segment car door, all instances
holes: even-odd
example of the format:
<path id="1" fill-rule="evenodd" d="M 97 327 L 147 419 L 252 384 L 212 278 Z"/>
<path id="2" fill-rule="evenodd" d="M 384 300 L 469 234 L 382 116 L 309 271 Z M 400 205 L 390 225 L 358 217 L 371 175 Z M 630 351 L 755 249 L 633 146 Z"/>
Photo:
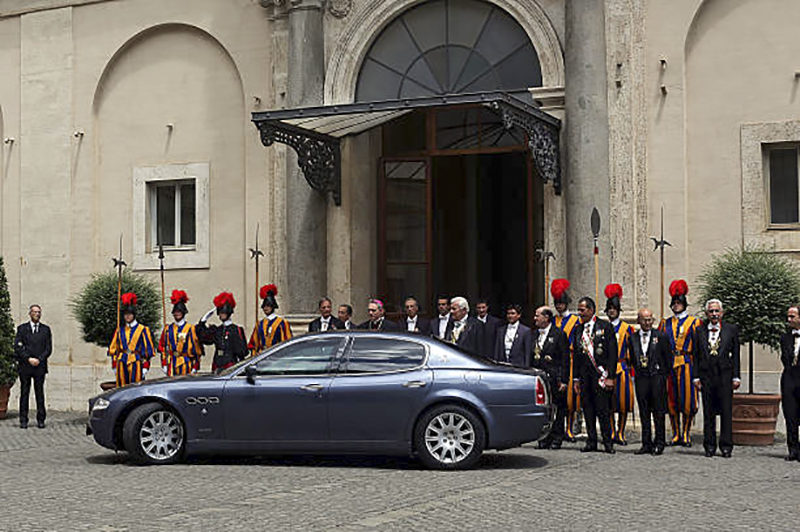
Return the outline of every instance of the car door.
<path id="1" fill-rule="evenodd" d="M 427 349 L 424 343 L 405 338 L 387 337 L 371 334 L 353 336 L 331 385 L 329 396 L 329 413 L 331 440 L 342 444 L 349 443 L 356 447 L 385 444 L 389 442 L 400 443 L 408 440 L 411 426 L 432 384 L 432 372 L 425 366 Z"/>
<path id="2" fill-rule="evenodd" d="M 329 387 L 332 379 L 331 371 L 332 363 L 344 342 L 344 336 L 332 336 L 324 338 L 315 338 L 293 342 L 254 361 L 255 375 L 253 379 L 248 379 L 244 370 L 228 381 L 224 390 L 224 407 L 226 439 L 236 441 L 255 441 L 279 443 L 321 442 L 328 438 L 327 400 Z"/>

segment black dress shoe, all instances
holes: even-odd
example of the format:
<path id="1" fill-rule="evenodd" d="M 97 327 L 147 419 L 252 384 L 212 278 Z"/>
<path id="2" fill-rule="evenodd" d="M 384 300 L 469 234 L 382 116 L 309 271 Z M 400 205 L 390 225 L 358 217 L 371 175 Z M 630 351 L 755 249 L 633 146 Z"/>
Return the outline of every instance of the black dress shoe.
<path id="1" fill-rule="evenodd" d="M 585 453 L 592 452 L 596 452 L 598 448 L 594 445 L 590 445 L 588 444 L 582 448 L 580 452 Z"/>
<path id="2" fill-rule="evenodd" d="M 562 444 L 559 442 L 551 444 L 550 449 L 554 450 L 558 450 L 561 449 Z"/>
<path id="3" fill-rule="evenodd" d="M 550 449 L 551 445 L 550 442 L 544 441 L 539 441 L 538 444 L 538 449 Z"/>
<path id="4" fill-rule="evenodd" d="M 792 453 L 793 454 L 786 455 L 784 458 L 785 461 L 794 461 L 798 460 L 798 456 Z"/>
<path id="5" fill-rule="evenodd" d="M 28 427 L 28 423 L 26 422 L 20 422 L 20 428 L 23 429 L 27 429 Z"/>
<path id="6" fill-rule="evenodd" d="M 633 454 L 638 455 L 640 455 L 649 454 L 653 452 L 652 448 L 643 446 Z"/>
<path id="7" fill-rule="evenodd" d="M 43 421 L 37 421 L 37 427 L 40 429 L 44 429 L 46 426 L 45 422 Z"/>
<path id="8" fill-rule="evenodd" d="M 705 457 L 710 457 L 708 458 L 714 457 L 715 453 L 715 451 L 711 450 L 705 450 Z"/>
<path id="9" fill-rule="evenodd" d="M 654 456 L 658 456 L 663 455 L 664 451 L 664 447 L 662 446 L 658 446 L 654 449 L 653 454 Z"/>
<path id="10" fill-rule="evenodd" d="M 691 448 L 692 447 L 692 443 L 691 440 L 690 440 L 683 442 L 682 445 L 687 448 Z"/>
<path id="11" fill-rule="evenodd" d="M 616 452 L 611 444 L 606 444 L 608 445 L 604 445 L 604 452 L 607 454 L 615 454 Z"/>
<path id="12" fill-rule="evenodd" d="M 724 458 L 731 458 L 731 451 L 729 450 L 724 450 L 721 452 L 721 456 Z"/>

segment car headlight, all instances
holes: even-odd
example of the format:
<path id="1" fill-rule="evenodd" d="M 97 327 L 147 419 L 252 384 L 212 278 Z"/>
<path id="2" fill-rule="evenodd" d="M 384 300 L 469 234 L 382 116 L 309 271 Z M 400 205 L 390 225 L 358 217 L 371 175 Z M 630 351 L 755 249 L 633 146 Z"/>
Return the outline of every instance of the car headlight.
<path id="1" fill-rule="evenodd" d="M 94 403 L 92 407 L 92 411 L 106 409 L 110 404 L 110 402 L 106 399 L 102 398 L 98 398 Z"/>

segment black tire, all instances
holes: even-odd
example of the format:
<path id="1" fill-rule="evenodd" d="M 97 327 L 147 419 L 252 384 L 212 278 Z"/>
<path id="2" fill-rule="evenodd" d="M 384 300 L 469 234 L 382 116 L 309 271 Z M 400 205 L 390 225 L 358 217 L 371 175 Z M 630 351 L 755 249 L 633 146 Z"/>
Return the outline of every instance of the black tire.
<path id="1" fill-rule="evenodd" d="M 473 468 L 480 458 L 485 447 L 486 433 L 482 420 L 470 410 L 457 404 L 443 404 L 430 409 L 422 415 L 415 426 L 414 441 L 416 451 L 421 461 L 427 468 L 445 470 L 463 470 Z"/>
<path id="2" fill-rule="evenodd" d="M 185 451 L 185 431 L 182 420 L 175 412 L 158 403 L 148 403 L 136 407 L 126 418 L 123 426 L 122 437 L 125 449 L 137 463 L 144 465 L 158 465 L 175 463 L 182 459 Z M 147 445 L 148 440 L 152 445 Z"/>

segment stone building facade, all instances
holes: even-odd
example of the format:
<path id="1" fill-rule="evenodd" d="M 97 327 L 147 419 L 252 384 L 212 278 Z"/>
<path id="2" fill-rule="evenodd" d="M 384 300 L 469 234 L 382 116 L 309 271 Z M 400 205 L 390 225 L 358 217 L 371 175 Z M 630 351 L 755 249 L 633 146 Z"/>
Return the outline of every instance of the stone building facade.
<path id="1" fill-rule="evenodd" d="M 52 407 L 80 409 L 111 372 L 104 351 L 83 343 L 68 304 L 93 273 L 109 269 L 122 232 L 131 269 L 157 276 L 156 238 L 167 241 L 167 285 L 190 293 L 190 319 L 197 319 L 221 289 L 233 291 L 239 302 L 238 320 L 251 329 L 256 302 L 254 269 L 248 254 L 258 226 L 266 253 L 260 278 L 280 286 L 281 311 L 301 325 L 322 295 L 353 304 L 360 319 L 368 297 L 416 293 L 428 308 L 436 291 L 460 291 L 474 298 L 495 292 L 494 307 L 510 302 L 516 290 L 529 308 L 544 299 L 545 268 L 536 249 L 552 252 L 546 276 L 569 276 L 576 294 L 595 293 L 591 212 L 596 207 L 601 217 L 599 279 L 624 285 L 624 307 L 659 306 L 658 260 L 649 237 L 658 236 L 662 206 L 668 241 L 667 278 L 686 277 L 691 285 L 714 252 L 753 243 L 793 257 L 800 249 L 797 176 L 800 136 L 798 4 L 793 0 L 129 0 L 0 0 L 0 246 L 7 265 L 15 319 L 24 320 L 28 304 L 40 303 L 56 338 L 47 389 Z M 281 144 L 287 131 L 337 147 L 336 168 L 324 168 L 323 193 L 309 186 L 313 173 L 299 168 L 297 147 Z M 336 118 L 338 105 L 374 125 L 341 136 L 294 130 L 297 108 L 320 107 L 317 111 Z M 250 120 L 270 110 L 289 110 L 268 136 Z M 493 102 L 453 105 L 454 96 L 485 91 L 495 94 Z M 369 101 L 394 101 L 397 119 L 382 121 Z M 556 132 L 554 145 L 536 134 L 544 126 Z M 464 83 L 454 71 L 476 73 Z M 300 162 L 317 161 L 300 150 Z M 404 111 L 403 100 L 418 102 Z M 530 139 L 544 142 L 530 150 Z"/>

